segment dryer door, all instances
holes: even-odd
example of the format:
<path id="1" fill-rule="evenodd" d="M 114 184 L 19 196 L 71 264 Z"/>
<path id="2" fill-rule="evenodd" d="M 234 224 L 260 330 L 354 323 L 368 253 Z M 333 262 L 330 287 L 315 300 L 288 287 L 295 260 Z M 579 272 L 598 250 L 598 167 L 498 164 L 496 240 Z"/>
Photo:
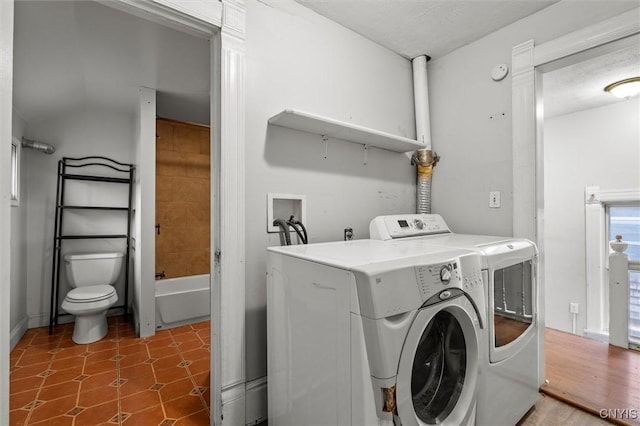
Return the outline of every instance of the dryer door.
<path id="1" fill-rule="evenodd" d="M 465 296 L 461 296 L 453 300 L 430 306 L 419 311 L 407 335 L 401 354 L 397 378 L 396 393 L 398 412 L 402 425 L 431 425 L 435 424 L 454 425 L 472 424 L 475 419 L 476 384 L 478 371 L 478 341 L 479 322 L 475 309 Z"/>

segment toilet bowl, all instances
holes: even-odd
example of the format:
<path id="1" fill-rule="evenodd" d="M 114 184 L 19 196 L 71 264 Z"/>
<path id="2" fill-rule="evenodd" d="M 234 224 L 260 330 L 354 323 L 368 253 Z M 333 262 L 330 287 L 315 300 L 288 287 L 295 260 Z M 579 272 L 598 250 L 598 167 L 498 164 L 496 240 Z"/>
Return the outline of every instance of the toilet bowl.
<path id="1" fill-rule="evenodd" d="M 90 254 L 68 254 L 64 256 L 64 260 L 69 284 L 72 288 L 67 294 L 61 306 L 66 312 L 75 316 L 75 324 L 72 339 L 75 343 L 82 344 L 92 343 L 101 339 L 107 334 L 108 329 L 106 317 L 109 308 L 117 303 L 118 297 L 115 289 L 112 284 L 117 280 L 121 270 L 124 253 L 92 253 Z"/>

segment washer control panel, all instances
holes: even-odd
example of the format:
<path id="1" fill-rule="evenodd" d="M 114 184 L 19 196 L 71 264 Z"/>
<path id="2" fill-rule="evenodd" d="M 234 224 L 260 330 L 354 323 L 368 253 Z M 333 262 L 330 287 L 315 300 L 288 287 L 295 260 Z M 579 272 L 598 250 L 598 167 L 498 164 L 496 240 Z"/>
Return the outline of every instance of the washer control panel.
<path id="1" fill-rule="evenodd" d="M 482 286 L 482 274 L 479 263 L 474 255 L 456 259 L 448 262 L 416 266 L 415 269 L 418 287 L 423 300 L 425 301 L 434 295 L 440 294 L 442 300 L 447 299 L 451 289 L 457 288 L 467 292 L 471 291 Z M 477 260 L 472 262 L 467 261 L 467 257 Z M 461 265 L 465 265 L 464 271 Z"/>
<path id="2" fill-rule="evenodd" d="M 423 300 L 425 300 L 447 288 L 447 287 L 460 288 L 461 274 L 458 260 L 454 261 L 429 265 L 423 265 L 415 267 L 418 287 Z"/>
<path id="3" fill-rule="evenodd" d="M 450 264 L 448 265 L 443 265 L 440 269 L 440 278 L 441 282 L 445 285 L 449 283 L 452 277 L 452 269 L 457 268 L 457 264 Z"/>

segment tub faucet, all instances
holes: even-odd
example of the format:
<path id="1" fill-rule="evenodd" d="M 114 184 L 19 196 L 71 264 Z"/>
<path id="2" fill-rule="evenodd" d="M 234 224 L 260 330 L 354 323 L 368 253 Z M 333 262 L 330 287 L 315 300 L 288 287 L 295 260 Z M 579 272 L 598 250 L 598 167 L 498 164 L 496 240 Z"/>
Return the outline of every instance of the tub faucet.
<path id="1" fill-rule="evenodd" d="M 155 278 L 158 279 L 162 279 L 166 278 L 165 276 L 165 272 L 163 271 L 161 272 L 156 272 L 155 274 Z"/>

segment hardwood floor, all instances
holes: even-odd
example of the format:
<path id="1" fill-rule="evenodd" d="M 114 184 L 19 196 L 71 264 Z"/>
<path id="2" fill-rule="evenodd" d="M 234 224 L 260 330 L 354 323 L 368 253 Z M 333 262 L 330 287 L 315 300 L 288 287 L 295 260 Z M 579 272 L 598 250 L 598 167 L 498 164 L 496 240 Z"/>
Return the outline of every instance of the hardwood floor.
<path id="1" fill-rule="evenodd" d="M 517 426 L 553 426 L 557 425 L 568 426 L 588 426 L 609 425 L 610 423 L 599 417 L 576 408 L 570 405 L 544 394 L 540 394 L 538 401 L 534 407 L 518 422 Z"/>
<path id="2" fill-rule="evenodd" d="M 626 425 L 640 425 L 640 352 L 617 347 L 571 334 L 547 328 L 545 335 L 545 360 L 547 383 L 542 387 L 541 391 L 562 401 L 566 401 L 599 417 L 600 410 L 610 410 L 609 422 Z"/>

